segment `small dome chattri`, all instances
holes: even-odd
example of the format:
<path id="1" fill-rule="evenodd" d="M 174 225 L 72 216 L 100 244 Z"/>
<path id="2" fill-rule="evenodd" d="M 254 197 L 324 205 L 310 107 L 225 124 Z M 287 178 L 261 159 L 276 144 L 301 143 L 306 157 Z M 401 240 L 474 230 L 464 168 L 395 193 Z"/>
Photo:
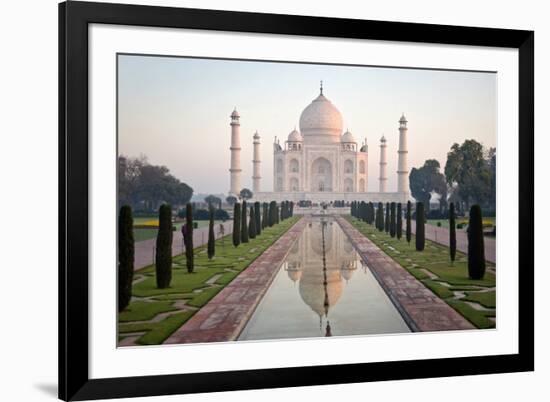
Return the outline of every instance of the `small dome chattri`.
<path id="1" fill-rule="evenodd" d="M 291 142 L 302 142 L 303 140 L 303 138 L 301 134 L 295 129 L 289 133 L 288 137 L 288 141 Z"/>
<path id="2" fill-rule="evenodd" d="M 342 135 L 342 143 L 356 143 L 356 141 L 352 133 L 348 130 Z"/>
<path id="3" fill-rule="evenodd" d="M 240 116 L 236 108 L 235 107 L 233 112 L 232 112 L 230 117 L 235 118 L 239 118 Z"/>

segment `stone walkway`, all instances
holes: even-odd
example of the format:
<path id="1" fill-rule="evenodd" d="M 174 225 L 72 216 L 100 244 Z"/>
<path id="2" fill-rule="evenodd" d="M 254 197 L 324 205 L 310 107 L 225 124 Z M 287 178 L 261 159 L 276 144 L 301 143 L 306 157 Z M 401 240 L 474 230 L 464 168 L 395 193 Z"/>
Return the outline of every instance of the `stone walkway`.
<path id="1" fill-rule="evenodd" d="M 426 238 L 433 241 L 446 246 L 449 246 L 449 229 L 444 227 L 440 227 L 430 224 L 426 224 L 425 227 Z M 484 238 L 485 248 L 485 256 L 486 260 L 495 263 L 496 261 L 496 244 L 495 239 L 486 237 Z M 468 244 L 467 234 L 464 230 L 457 229 L 456 234 L 457 250 L 467 254 Z M 412 233 L 415 233 L 415 221 L 411 220 L 411 227 Z"/>
<path id="2" fill-rule="evenodd" d="M 354 245 L 363 260 L 368 266 L 411 329 L 415 331 L 437 331 L 474 329 L 474 326 L 451 307 L 433 293 L 390 257 L 386 254 L 342 217 L 335 217 L 337 221 Z"/>
<path id="3" fill-rule="evenodd" d="M 188 321 L 167 339 L 164 344 L 219 342 L 236 340 L 270 285 L 292 246 L 299 237 L 306 226 L 308 219 L 302 218 L 284 234 L 246 269 L 204 306 Z"/>
<path id="4" fill-rule="evenodd" d="M 138 270 L 154 263 L 155 261 L 156 238 L 135 242 L 135 253 L 134 270 Z M 208 239 L 208 226 L 194 229 L 193 233 L 194 245 L 195 248 L 207 243 Z M 182 230 L 177 230 L 173 233 L 172 252 L 173 256 L 181 254 L 184 252 Z M 233 226 L 233 221 L 227 221 L 223 223 L 225 235 L 231 234 Z M 219 224 L 215 224 L 215 236 L 217 240 L 221 236 L 219 230 Z"/>

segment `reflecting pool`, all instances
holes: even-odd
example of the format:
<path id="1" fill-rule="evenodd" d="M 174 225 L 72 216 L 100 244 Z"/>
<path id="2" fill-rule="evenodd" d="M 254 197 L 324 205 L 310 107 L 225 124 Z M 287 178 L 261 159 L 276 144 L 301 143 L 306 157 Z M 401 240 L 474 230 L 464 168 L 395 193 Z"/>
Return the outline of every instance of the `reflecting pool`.
<path id="1" fill-rule="evenodd" d="M 353 246 L 336 221 L 329 217 L 313 217 L 291 250 L 273 282 L 240 335 L 239 340 L 249 340 L 377 334 L 410 332 L 408 327 L 371 272 L 367 265 L 363 264 Z"/>

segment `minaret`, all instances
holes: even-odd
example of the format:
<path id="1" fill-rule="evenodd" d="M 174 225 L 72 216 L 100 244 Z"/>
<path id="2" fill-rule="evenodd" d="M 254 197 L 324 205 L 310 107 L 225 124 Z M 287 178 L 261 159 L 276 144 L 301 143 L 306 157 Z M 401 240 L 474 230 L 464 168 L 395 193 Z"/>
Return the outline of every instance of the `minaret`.
<path id="1" fill-rule="evenodd" d="M 253 177 L 252 175 L 253 183 L 253 192 L 254 194 L 261 191 L 260 188 L 260 178 L 261 180 L 260 171 L 260 137 L 257 131 L 256 131 L 253 137 Z"/>
<path id="2" fill-rule="evenodd" d="M 230 114 L 231 120 L 231 148 L 230 146 L 231 155 L 230 180 L 230 194 L 238 197 L 241 190 L 241 180 L 240 155 L 241 150 L 240 143 L 240 121 L 239 123 L 240 116 L 236 109 Z"/>
<path id="3" fill-rule="evenodd" d="M 397 186 L 397 192 L 401 194 L 409 194 L 409 184 L 407 160 L 407 156 L 408 152 L 407 147 L 407 121 L 403 113 L 399 121 L 399 139 L 398 160 L 398 164 L 397 177 L 398 181 Z"/>
<path id="4" fill-rule="evenodd" d="M 379 187 L 379 193 L 386 193 L 387 175 L 387 166 L 386 149 L 387 145 L 386 144 L 386 140 L 383 135 L 380 140 L 380 164 Z"/>

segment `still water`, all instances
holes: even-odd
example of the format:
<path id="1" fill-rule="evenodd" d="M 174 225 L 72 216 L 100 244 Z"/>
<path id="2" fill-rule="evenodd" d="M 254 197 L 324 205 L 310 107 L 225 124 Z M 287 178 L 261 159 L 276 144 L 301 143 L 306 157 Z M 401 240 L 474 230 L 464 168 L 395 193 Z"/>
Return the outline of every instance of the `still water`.
<path id="1" fill-rule="evenodd" d="M 404 321 L 374 277 L 367 265 L 363 264 L 353 246 L 338 224 L 329 217 L 313 217 L 290 252 L 270 287 L 241 334 L 238 340 L 250 340 L 376 334 L 411 332 Z"/>

